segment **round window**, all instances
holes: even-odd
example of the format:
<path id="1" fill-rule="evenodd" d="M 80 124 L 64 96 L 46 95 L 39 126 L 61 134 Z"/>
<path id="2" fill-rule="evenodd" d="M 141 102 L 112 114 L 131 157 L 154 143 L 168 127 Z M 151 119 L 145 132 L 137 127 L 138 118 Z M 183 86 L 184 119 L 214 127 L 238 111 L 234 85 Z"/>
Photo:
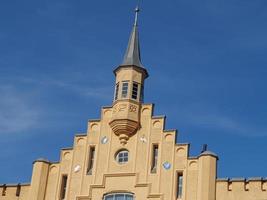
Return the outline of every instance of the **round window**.
<path id="1" fill-rule="evenodd" d="M 119 151 L 118 151 L 115 158 L 116 158 L 116 160 L 119 164 L 123 164 L 128 162 L 129 158 L 129 152 L 126 150 L 121 150 Z"/>

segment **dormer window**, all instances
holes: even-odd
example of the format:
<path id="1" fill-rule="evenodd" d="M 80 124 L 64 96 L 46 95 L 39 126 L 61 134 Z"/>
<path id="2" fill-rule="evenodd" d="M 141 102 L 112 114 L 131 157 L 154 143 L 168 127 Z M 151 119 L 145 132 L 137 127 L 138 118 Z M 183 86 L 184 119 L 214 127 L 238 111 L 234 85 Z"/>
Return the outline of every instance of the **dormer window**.
<path id="1" fill-rule="evenodd" d="M 129 82 L 127 81 L 123 81 L 122 84 L 122 89 L 121 98 L 127 98 L 128 94 L 128 90 Z"/>
<path id="2" fill-rule="evenodd" d="M 132 92 L 132 99 L 133 99 L 137 100 L 138 96 L 138 83 L 133 82 L 135 83 L 133 83 Z"/>

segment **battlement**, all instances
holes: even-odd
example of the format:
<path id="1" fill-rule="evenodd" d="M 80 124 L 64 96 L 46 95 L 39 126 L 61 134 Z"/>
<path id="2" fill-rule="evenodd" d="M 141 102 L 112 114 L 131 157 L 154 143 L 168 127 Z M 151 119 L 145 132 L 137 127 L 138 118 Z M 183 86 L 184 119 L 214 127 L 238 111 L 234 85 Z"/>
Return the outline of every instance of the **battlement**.
<path id="1" fill-rule="evenodd" d="M 30 184 L 28 183 L 22 183 L 20 184 L 1 184 L 0 187 L 0 200 L 20 199 L 24 199 L 26 200 L 30 186 Z"/>
<path id="2" fill-rule="evenodd" d="M 253 177 L 249 178 L 221 178 L 217 179 L 217 184 L 221 186 L 223 186 L 229 191 L 238 190 L 251 191 L 249 190 L 263 191 L 267 191 L 267 178 L 259 177 Z"/>
<path id="3" fill-rule="evenodd" d="M 244 200 L 249 199 L 255 199 L 255 198 L 259 199 L 266 198 L 267 194 L 267 178 L 257 177 L 252 177 L 250 178 L 218 178 L 216 181 L 216 192 L 217 198 L 218 200 L 223 199 L 227 199 L 231 200 L 234 195 L 235 199 L 237 196 Z"/>

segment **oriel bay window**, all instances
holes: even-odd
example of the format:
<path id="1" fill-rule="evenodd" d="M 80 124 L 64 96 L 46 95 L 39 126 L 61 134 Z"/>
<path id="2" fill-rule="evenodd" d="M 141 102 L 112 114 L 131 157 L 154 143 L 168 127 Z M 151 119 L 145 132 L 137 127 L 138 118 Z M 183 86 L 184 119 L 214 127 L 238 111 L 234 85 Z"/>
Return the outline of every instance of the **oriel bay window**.
<path id="1" fill-rule="evenodd" d="M 140 84 L 136 82 L 124 81 L 116 83 L 114 95 L 114 100 L 130 98 L 130 99 L 143 101 L 143 85 Z"/>

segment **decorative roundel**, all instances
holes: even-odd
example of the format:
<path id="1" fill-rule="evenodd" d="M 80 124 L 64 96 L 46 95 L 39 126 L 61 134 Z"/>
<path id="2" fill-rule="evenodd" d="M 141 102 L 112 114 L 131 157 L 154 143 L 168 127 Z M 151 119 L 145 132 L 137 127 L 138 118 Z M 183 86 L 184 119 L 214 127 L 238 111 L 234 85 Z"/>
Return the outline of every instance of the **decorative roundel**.
<path id="1" fill-rule="evenodd" d="M 80 165 L 76 165 L 78 166 L 75 166 L 74 171 L 76 173 L 80 171 L 81 170 L 81 166 Z"/>
<path id="2" fill-rule="evenodd" d="M 166 170 L 169 170 L 171 168 L 171 164 L 169 162 L 165 162 L 164 161 L 163 166 Z"/>
<path id="3" fill-rule="evenodd" d="M 140 138 L 140 140 L 141 142 L 146 143 L 147 141 L 147 140 L 144 135 Z"/>
<path id="4" fill-rule="evenodd" d="M 103 144 L 106 144 L 108 141 L 108 139 L 105 135 L 101 140 L 102 145 Z"/>

